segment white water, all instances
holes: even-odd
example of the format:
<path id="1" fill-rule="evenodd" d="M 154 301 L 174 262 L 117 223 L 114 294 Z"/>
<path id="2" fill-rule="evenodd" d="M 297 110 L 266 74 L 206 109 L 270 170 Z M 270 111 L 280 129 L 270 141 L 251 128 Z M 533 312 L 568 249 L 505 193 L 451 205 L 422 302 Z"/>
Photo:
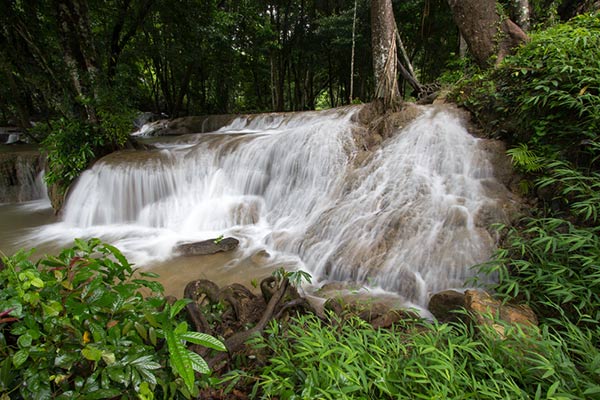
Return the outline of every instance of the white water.
<path id="1" fill-rule="evenodd" d="M 69 197 L 62 222 L 46 226 L 35 235 L 40 239 L 69 242 L 75 237 L 99 237 L 118 246 L 138 265 L 148 265 L 173 257 L 173 248 L 179 242 L 203 240 L 223 235 L 237 237 L 241 243 L 233 263 L 266 248 L 273 263 L 306 269 L 318 280 L 349 280 L 395 292 L 420 305 L 425 305 L 429 294 L 450 287 L 461 287 L 472 274 L 469 266 L 487 260 L 494 244 L 486 230 L 477 226 L 477 215 L 498 207 L 500 202 L 487 196 L 483 184 L 492 179 L 493 172 L 479 144 L 450 112 L 429 108 L 407 128 L 396 133 L 358 169 L 352 165 L 357 152 L 351 132 L 358 127 L 351 117 L 359 109 L 355 107 L 325 112 L 259 116 L 236 119 L 228 126 L 212 134 L 190 135 L 159 142 L 159 150 L 115 154 L 104 159 L 82 175 Z"/>

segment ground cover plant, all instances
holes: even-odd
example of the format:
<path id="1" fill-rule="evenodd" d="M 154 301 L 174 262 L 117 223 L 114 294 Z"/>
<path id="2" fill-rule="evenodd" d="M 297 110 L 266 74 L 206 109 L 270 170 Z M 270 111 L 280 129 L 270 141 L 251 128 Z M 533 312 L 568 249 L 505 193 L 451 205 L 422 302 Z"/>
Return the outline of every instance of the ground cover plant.
<path id="1" fill-rule="evenodd" d="M 3 261 L 5 266 L 0 272 L 0 390 L 2 399 L 140 398 L 144 399 L 175 398 L 190 398 L 198 394 L 202 374 L 210 373 L 207 364 L 199 355 L 187 349 L 184 343 L 188 342 L 223 351 L 225 345 L 208 335 L 188 330 L 188 325 L 180 313 L 188 301 L 180 300 L 170 305 L 162 295 L 162 286 L 152 279 L 154 274 L 136 272 L 119 250 L 96 239 L 86 241 L 76 240 L 73 248 L 63 250 L 57 257 L 46 257 L 35 263 L 29 260 L 31 253 L 22 251 Z"/>
<path id="2" fill-rule="evenodd" d="M 406 322 L 398 324 L 391 330 L 374 330 L 368 323 L 353 317 L 345 321 L 334 321 L 333 325 L 314 316 L 303 316 L 286 326 L 272 325 L 265 338 L 255 339 L 254 347 L 272 352 L 272 357 L 266 367 L 260 371 L 253 395 L 258 398 L 301 399 L 509 399 L 574 399 L 593 398 L 600 395 L 600 383 L 597 372 L 600 353 L 597 347 L 589 346 L 589 336 L 573 324 L 568 326 L 570 338 L 567 343 L 560 333 L 546 326 L 537 331 L 525 331 L 518 327 L 506 327 L 506 336 L 501 339 L 490 325 L 475 329 L 464 322 L 448 324 Z"/>

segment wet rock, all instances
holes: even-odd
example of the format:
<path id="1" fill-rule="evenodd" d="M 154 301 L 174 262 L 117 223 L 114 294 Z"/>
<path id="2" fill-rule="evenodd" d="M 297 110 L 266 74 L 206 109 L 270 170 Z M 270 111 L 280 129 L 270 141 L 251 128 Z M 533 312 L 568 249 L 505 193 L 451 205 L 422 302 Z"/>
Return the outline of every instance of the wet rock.
<path id="1" fill-rule="evenodd" d="M 407 102 L 403 106 L 402 110 L 398 112 L 394 113 L 389 117 L 391 121 L 392 126 L 396 129 L 402 129 L 408 125 L 423 113 L 423 109 L 415 104 Z"/>
<path id="2" fill-rule="evenodd" d="M 5 151 L 8 147 L 4 147 L 0 152 L 0 203 L 9 202 L 7 203 L 22 202 L 42 198 L 41 188 L 36 185 L 36 178 L 43 168 L 44 158 L 38 151 L 27 148 L 11 148 Z"/>
<path id="3" fill-rule="evenodd" d="M 371 324 L 374 329 L 387 328 L 402 321 L 410 321 L 415 322 L 423 320 L 418 313 L 414 311 L 398 307 L 398 305 L 385 300 L 378 301 L 373 298 L 369 300 L 352 298 L 351 296 L 330 298 L 323 304 L 323 309 L 339 317 L 347 317 L 351 315 L 355 316 Z"/>
<path id="4" fill-rule="evenodd" d="M 479 146 L 487 153 L 487 157 L 491 164 L 494 172 L 494 176 L 506 187 L 511 187 L 514 183 L 515 179 L 519 179 L 513 168 L 511 158 L 506 153 L 506 147 L 505 143 L 499 140 L 491 139 L 484 139 L 480 141 Z"/>
<path id="5" fill-rule="evenodd" d="M 250 259 L 252 262 L 258 265 L 261 265 L 265 263 L 269 260 L 271 256 L 267 251 L 263 249 L 258 251 L 251 256 Z"/>
<path id="6" fill-rule="evenodd" d="M 64 190 L 58 184 L 53 184 L 48 187 L 48 196 L 50 200 L 51 205 L 56 215 L 59 215 L 66 200 L 66 194 Z"/>
<path id="7" fill-rule="evenodd" d="M 402 320 L 418 321 L 422 319 L 418 312 L 406 308 L 405 299 L 397 296 L 374 295 L 359 288 L 348 282 L 330 282 L 323 285 L 315 294 L 327 298 L 323 304 L 322 309 L 341 318 L 345 318 L 352 315 L 370 323 L 375 328 L 388 328 Z"/>
<path id="8" fill-rule="evenodd" d="M 415 312 L 410 310 L 400 309 L 393 309 L 380 316 L 372 320 L 371 324 L 374 329 L 384 329 L 392 327 L 392 325 L 399 323 L 401 321 L 405 321 L 418 322 L 423 319 Z"/>
<path id="9" fill-rule="evenodd" d="M 262 204 L 258 199 L 254 199 L 248 202 L 237 204 L 231 208 L 230 213 L 232 217 L 233 223 L 236 225 L 250 225 L 258 223 L 260 216 L 261 212 Z"/>
<path id="10" fill-rule="evenodd" d="M 324 305 L 324 309 L 333 313 L 339 316 L 351 314 L 354 315 L 367 322 L 373 321 L 381 317 L 390 311 L 392 306 L 382 301 L 358 299 L 351 296 L 328 298 Z"/>
<path id="11" fill-rule="evenodd" d="M 160 120 L 147 124 L 143 134 L 145 136 L 156 136 L 179 135 L 197 133 L 213 132 L 231 123 L 236 117 L 236 115 L 225 114 L 225 115 L 191 116 L 183 117 L 170 120 Z"/>
<path id="12" fill-rule="evenodd" d="M 161 113 L 161 114 L 150 112 L 140 112 L 136 117 L 133 122 L 134 126 L 139 129 L 140 128 L 144 125 L 164 118 L 167 117 L 166 115 Z"/>
<path id="13" fill-rule="evenodd" d="M 466 321 L 468 315 L 471 322 L 478 326 L 491 326 L 501 339 L 505 338 L 505 330 L 504 325 L 497 323 L 497 319 L 508 325 L 520 325 L 526 327 L 536 327 L 538 323 L 536 315 L 529 306 L 523 305 L 503 304 L 500 300 L 494 299 L 491 295 L 484 291 L 480 290 L 468 290 L 463 293 L 453 290 L 446 290 L 435 294 L 431 297 L 428 308 L 431 313 L 441 322 L 448 322 L 462 320 Z"/>
<path id="14" fill-rule="evenodd" d="M 324 284 L 314 293 L 317 295 L 323 297 L 340 297 L 345 294 L 358 291 L 360 286 L 352 282 L 348 282 L 332 281 Z"/>
<path id="15" fill-rule="evenodd" d="M 176 251 L 186 256 L 190 256 L 207 255 L 234 250 L 239 244 L 239 240 L 231 237 L 220 239 L 216 238 L 197 242 L 187 243 L 181 244 L 176 247 Z"/>
<path id="16" fill-rule="evenodd" d="M 497 323 L 492 317 L 495 317 L 507 325 L 520 325 L 523 327 L 537 327 L 538 321 L 536 316 L 529 306 L 525 305 L 520 305 L 504 304 L 487 293 L 480 290 L 467 290 L 465 293 L 465 308 L 471 315 L 474 323 L 479 326 L 491 326 L 501 339 L 505 339 L 505 326 Z"/>
<path id="17" fill-rule="evenodd" d="M 418 301 L 420 290 L 419 279 L 414 272 L 404 268 L 400 268 L 397 273 L 396 282 L 396 287 L 398 292 L 411 301 Z"/>
<path id="18" fill-rule="evenodd" d="M 444 227 L 453 228 L 466 227 L 468 222 L 468 211 L 466 207 L 460 206 L 452 206 L 448 211 L 448 213 L 444 221 Z"/>
<path id="19" fill-rule="evenodd" d="M 457 313 L 458 310 L 464 309 L 465 305 L 465 294 L 454 290 L 444 290 L 433 295 L 429 301 L 428 310 L 434 315 L 438 321 L 443 322 L 457 321 L 462 318 L 464 314 Z"/>

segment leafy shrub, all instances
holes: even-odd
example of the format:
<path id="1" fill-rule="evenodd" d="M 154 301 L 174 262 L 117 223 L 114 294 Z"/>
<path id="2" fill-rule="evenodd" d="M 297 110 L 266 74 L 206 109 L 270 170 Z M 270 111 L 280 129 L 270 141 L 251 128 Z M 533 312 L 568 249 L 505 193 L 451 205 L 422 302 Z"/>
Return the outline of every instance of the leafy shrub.
<path id="1" fill-rule="evenodd" d="M 553 150 L 565 156 L 569 156 L 568 152 L 579 149 L 582 140 L 596 140 L 600 126 L 600 14 L 592 16 L 580 16 L 565 24 L 559 25 L 533 36 L 532 41 L 513 57 L 506 60 L 504 66 L 497 72 L 499 79 L 504 79 L 508 84 L 504 86 L 504 97 L 514 99 L 522 130 L 531 136 L 529 141 L 536 144 L 553 146 Z"/>
<path id="2" fill-rule="evenodd" d="M 488 128 L 493 129 L 503 126 L 504 134 L 516 141 L 527 141 L 533 150 L 543 150 L 547 154 L 559 154 L 570 159 L 587 150 L 589 144 L 596 141 L 600 124 L 600 14 L 579 16 L 564 24 L 557 25 L 547 30 L 532 34 L 530 42 L 525 45 L 513 56 L 507 57 L 500 67 L 484 74 L 476 75 L 459 88 L 455 94 L 460 102 L 471 110 Z"/>
<path id="3" fill-rule="evenodd" d="M 97 158 L 123 147 L 127 140 L 132 126 L 133 114 L 127 110 L 118 112 L 107 109 L 102 109 L 98 112 L 100 123 L 91 123 L 83 120 L 62 118 L 52 121 L 47 125 L 38 125 L 36 128 L 38 135 L 46 137 L 41 146 L 47 151 L 48 171 L 46 171 L 46 181 L 49 185 L 58 184 L 63 190 L 67 188 L 71 182 Z"/>
<path id="4" fill-rule="evenodd" d="M 171 398 L 182 396 L 189 398 L 198 392 L 198 383 L 193 372 L 209 373 L 207 363 L 198 355 L 185 348 L 185 341 L 224 351 L 224 345 L 209 335 L 188 331 L 187 323 L 177 318 L 187 303 L 181 299 L 170 306 L 162 295 L 162 287 L 158 282 L 145 279 L 156 275 L 149 273 L 137 273 L 117 249 L 96 239 L 88 241 L 75 240 L 75 247 L 62 251 L 58 257 L 47 257 L 34 264 L 28 260 L 30 254 L 22 251 L 4 260 L 6 267 L 0 273 L 0 392 L 16 399 L 80 398 L 97 399 L 114 397 L 152 399 L 156 393 Z"/>
<path id="5" fill-rule="evenodd" d="M 597 373 L 600 351 L 596 348 L 588 346 L 590 339 L 575 326 L 568 326 L 575 341 L 581 344 L 576 355 L 568 351 L 562 338 L 548 329 L 542 329 L 540 333 L 527 335 L 515 328 L 507 328 L 506 338 L 500 341 L 492 327 L 484 327 L 478 336 L 465 324 L 452 325 L 396 326 L 395 330 L 375 330 L 365 322 L 355 319 L 334 327 L 327 325 L 314 316 L 298 318 L 285 329 L 273 323 L 266 339 L 257 339 L 254 346 L 268 349 L 273 354 L 267 367 L 263 369 L 253 395 L 264 398 L 297 399 L 396 399 L 401 398 L 444 399 L 466 399 L 583 398 L 600 392 L 600 382 Z M 587 369 L 579 370 L 573 359 L 584 357 Z"/>

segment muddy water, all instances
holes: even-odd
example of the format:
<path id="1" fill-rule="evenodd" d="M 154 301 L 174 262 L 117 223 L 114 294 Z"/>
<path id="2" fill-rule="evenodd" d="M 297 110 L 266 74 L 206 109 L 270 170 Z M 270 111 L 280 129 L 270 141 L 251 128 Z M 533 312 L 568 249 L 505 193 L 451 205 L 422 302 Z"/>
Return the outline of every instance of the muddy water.
<path id="1" fill-rule="evenodd" d="M 56 220 L 51 209 L 46 201 L 35 201 L 31 202 L 12 204 L 0 204 L 0 251 L 7 255 L 13 254 L 20 248 L 30 248 L 34 247 L 39 250 L 35 253 L 49 252 L 53 250 L 54 246 L 50 243 L 42 244 L 34 240 L 29 240 L 28 236 L 42 225 L 53 222 Z"/>
<path id="2" fill-rule="evenodd" d="M 221 253 L 213 255 L 188 257 L 184 256 L 177 256 L 166 261 L 135 266 L 148 271 L 157 272 L 160 276 L 159 281 L 164 285 L 166 294 L 182 297 L 185 285 L 190 281 L 196 279 L 209 279 L 221 286 L 237 282 L 244 284 L 250 287 L 258 281 L 270 275 L 277 267 L 271 260 L 268 254 L 258 251 L 256 255 L 240 260 L 240 252 L 233 251 L 228 253 Z M 0 251 L 6 255 L 11 255 L 20 249 L 28 249 L 35 248 L 35 252 L 32 256 L 35 260 L 46 254 L 56 254 L 64 246 L 68 246 L 68 243 L 53 241 L 37 242 L 30 238 L 31 234 L 47 224 L 55 223 L 57 219 L 46 201 L 35 201 L 19 204 L 0 204 Z"/>

